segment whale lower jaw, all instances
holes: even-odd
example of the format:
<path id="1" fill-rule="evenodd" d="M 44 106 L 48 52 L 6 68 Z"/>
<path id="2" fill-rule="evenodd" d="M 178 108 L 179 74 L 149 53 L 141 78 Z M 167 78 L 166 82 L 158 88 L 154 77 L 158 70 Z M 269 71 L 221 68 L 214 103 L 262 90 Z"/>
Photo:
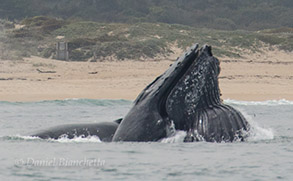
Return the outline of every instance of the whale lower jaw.
<path id="1" fill-rule="evenodd" d="M 187 134 L 185 138 L 184 137 L 184 142 L 204 141 L 211 142 L 227 142 L 240 141 L 244 141 L 247 136 L 248 136 L 249 124 L 240 112 L 228 105 L 222 104 L 218 104 L 220 105 L 215 105 L 211 107 L 208 107 L 200 109 L 196 112 L 191 128 L 187 130 Z"/>

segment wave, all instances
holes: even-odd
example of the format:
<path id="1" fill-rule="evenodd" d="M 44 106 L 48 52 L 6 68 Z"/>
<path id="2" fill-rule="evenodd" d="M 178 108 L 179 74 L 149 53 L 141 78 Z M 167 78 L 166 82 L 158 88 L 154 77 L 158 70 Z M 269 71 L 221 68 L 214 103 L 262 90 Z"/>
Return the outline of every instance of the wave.
<path id="1" fill-rule="evenodd" d="M 66 137 L 62 137 L 58 139 L 42 139 L 38 137 L 32 136 L 27 136 L 16 135 L 12 136 L 4 136 L 0 138 L 4 140 L 21 141 L 43 141 L 48 142 L 69 143 L 102 143 L 102 142 L 98 136 L 89 136 L 87 137 L 81 136 L 70 139 Z M 266 140 L 270 140 L 274 139 L 274 133 L 272 129 L 270 128 L 263 128 L 259 126 L 256 122 L 252 121 L 249 118 L 249 120 L 251 127 L 248 133 L 248 138 L 247 136 L 246 141 L 250 142 L 254 142 Z M 183 143 L 184 141 L 185 136 L 187 135 L 186 131 L 175 131 L 177 132 L 173 135 L 159 140 L 160 143 Z"/>
<path id="2" fill-rule="evenodd" d="M 245 141 L 250 142 L 255 142 L 267 140 L 273 140 L 274 138 L 274 133 L 272 129 L 270 128 L 265 128 L 261 127 L 256 123 L 255 122 L 251 124 L 251 127 L 249 131 L 244 133 L 245 135 L 246 133 L 248 137 L 245 140 Z M 176 131 L 176 134 L 170 137 L 164 138 L 160 140 L 159 141 L 159 142 L 164 143 L 183 143 L 184 141 L 184 139 L 187 134 L 185 131 Z M 239 140 L 234 140 L 237 142 L 242 142 Z M 204 139 L 203 141 L 205 142 Z"/>
<path id="3" fill-rule="evenodd" d="M 100 143 L 102 142 L 98 136 L 86 136 L 88 137 L 78 136 L 80 137 L 75 137 L 71 139 L 64 137 L 62 137 L 56 140 L 57 139 L 47 139 L 51 142 L 67 143 Z"/>
<path id="4" fill-rule="evenodd" d="M 285 99 L 275 100 L 259 101 L 241 101 L 229 99 L 225 99 L 227 100 L 224 100 L 224 103 L 228 104 L 241 105 L 251 106 L 255 105 L 272 106 L 289 105 L 293 105 L 293 101 L 290 101 Z"/>
<path id="5" fill-rule="evenodd" d="M 66 106 L 69 105 L 88 105 L 103 106 L 124 105 L 131 105 L 132 101 L 131 100 L 119 99 L 115 100 L 109 99 L 87 99 L 71 98 L 73 99 L 55 100 L 48 100 L 32 102 L 18 102 L 0 101 L 0 105 L 45 105 L 50 104 Z M 283 105 L 293 105 L 293 101 L 291 101 L 284 99 L 277 100 L 257 101 L 240 101 L 231 99 L 227 99 L 223 101 L 225 102 L 224 103 L 232 105 L 244 105 L 248 106 L 253 105 L 276 106 Z"/>
<path id="6" fill-rule="evenodd" d="M 104 106 L 123 105 L 130 105 L 132 102 L 133 101 L 122 99 L 113 100 L 109 99 L 84 99 L 72 98 L 74 99 L 55 100 L 48 100 L 33 102 L 14 102 L 4 101 L 0 101 L 0 105 L 46 105 L 50 104 L 57 105 L 65 106 L 72 105 L 87 105 Z"/>
<path id="7" fill-rule="evenodd" d="M 14 136 L 6 136 L 0 137 L 5 140 L 21 141 L 25 140 L 26 141 L 42 141 L 51 142 L 68 143 L 100 143 L 102 142 L 98 136 L 94 136 L 82 137 L 84 136 L 75 137 L 71 139 L 64 137 L 62 137 L 58 139 L 42 139 L 38 137 L 32 136 L 12 135 Z"/>
<path id="8" fill-rule="evenodd" d="M 34 140 L 43 140 L 37 137 L 29 136 L 13 135 L 11 136 L 0 136 L 1 141 L 2 140 L 14 141 L 18 141 L 29 140 L 27 141 Z"/>

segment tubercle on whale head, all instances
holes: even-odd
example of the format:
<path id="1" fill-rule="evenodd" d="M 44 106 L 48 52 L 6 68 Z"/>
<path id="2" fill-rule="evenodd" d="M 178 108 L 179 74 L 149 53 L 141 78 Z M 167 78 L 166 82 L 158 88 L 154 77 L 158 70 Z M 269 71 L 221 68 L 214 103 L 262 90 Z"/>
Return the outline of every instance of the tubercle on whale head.
<path id="1" fill-rule="evenodd" d="M 220 104 L 222 101 L 220 98 L 221 95 L 219 87 L 218 77 L 220 73 L 220 61 L 216 58 L 212 56 L 209 56 L 211 57 L 205 59 L 206 63 L 206 65 L 204 65 L 206 71 L 205 75 L 205 85 L 203 88 L 203 96 L 202 94 L 201 99 L 199 102 L 199 106 L 202 107 L 211 107 L 214 105 Z M 211 51 L 211 47 L 205 46 L 204 45 L 203 49 L 206 48 L 206 51 L 205 51 L 208 55 L 212 55 Z"/>
<path id="2" fill-rule="evenodd" d="M 218 83 L 218 76 L 220 72 L 219 60 L 212 56 L 212 52 L 210 46 L 205 45 L 199 50 L 198 55 L 174 87 L 168 96 L 166 103 L 166 110 L 168 115 L 174 122 L 176 129 L 187 130 L 191 127 L 192 121 L 187 119 L 196 116 L 196 111 L 200 107 L 205 103 L 204 106 L 218 103 L 220 99 L 218 98 L 220 97 Z"/>

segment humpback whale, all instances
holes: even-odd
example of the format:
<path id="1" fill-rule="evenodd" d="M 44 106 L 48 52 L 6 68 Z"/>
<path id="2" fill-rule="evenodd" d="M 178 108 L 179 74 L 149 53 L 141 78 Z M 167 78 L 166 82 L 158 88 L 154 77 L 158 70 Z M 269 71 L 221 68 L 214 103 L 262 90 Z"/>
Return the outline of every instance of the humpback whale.
<path id="1" fill-rule="evenodd" d="M 218 77 L 220 72 L 220 61 L 212 55 L 211 47 L 205 44 L 201 49 L 196 43 L 173 63 L 163 74 L 158 77 L 141 92 L 134 102 L 132 107 L 122 120 L 107 123 L 85 124 L 60 126 L 39 132 L 32 135 L 42 138 L 51 138 L 56 139 L 65 134 L 70 138 L 82 135 L 86 136 L 91 135 L 98 135 L 102 141 L 156 141 L 174 134 L 176 130 L 182 130 L 188 132 L 184 140 L 186 142 L 200 141 L 217 142 L 231 142 L 237 140 L 244 140 L 247 132 L 250 126 L 244 117 L 239 111 L 228 105 L 224 104 L 220 97 L 221 95 L 219 87 Z"/>
<path id="2" fill-rule="evenodd" d="M 157 141 L 173 133 L 173 129 L 187 131 L 187 135 L 183 141 L 189 142 L 203 140 L 211 142 L 229 142 L 238 139 L 244 139 L 244 132 L 249 129 L 248 123 L 241 113 L 230 106 L 224 104 L 220 98 L 220 92 L 218 80 L 218 76 L 220 72 L 220 65 L 219 60 L 212 56 L 211 47 L 206 45 L 199 49 L 197 44 L 189 49 L 185 54 L 178 58 L 176 62 L 172 64 L 168 70 L 156 79 L 143 90 L 135 101 L 133 106 L 118 127 L 113 137 L 113 141 Z"/>

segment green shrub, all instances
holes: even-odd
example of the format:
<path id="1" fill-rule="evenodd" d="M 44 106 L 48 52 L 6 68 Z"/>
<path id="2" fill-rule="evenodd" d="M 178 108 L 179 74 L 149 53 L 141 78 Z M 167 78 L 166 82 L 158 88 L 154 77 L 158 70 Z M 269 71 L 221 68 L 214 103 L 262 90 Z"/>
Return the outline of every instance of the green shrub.
<path id="1" fill-rule="evenodd" d="M 93 53 L 88 51 L 82 50 L 74 50 L 70 52 L 69 55 L 69 59 L 75 61 L 85 61 L 89 59 L 89 58 L 93 56 Z"/>
<path id="2" fill-rule="evenodd" d="M 36 28 L 42 33 L 49 33 L 55 30 L 60 28 L 66 24 L 66 21 L 62 20 L 59 20 L 55 18 L 42 16 L 35 16 L 37 17 L 27 18 L 25 19 L 20 23 L 28 27 Z"/>
<path id="3" fill-rule="evenodd" d="M 55 48 L 53 48 L 49 47 L 51 48 L 46 48 L 42 51 L 41 56 L 45 58 L 48 58 L 55 54 L 55 50 L 56 52 Z"/>
<path id="4" fill-rule="evenodd" d="M 72 40 L 71 39 L 68 43 L 68 46 L 69 50 L 72 50 L 83 47 L 95 45 L 96 44 L 96 40 L 88 38 L 77 38 Z"/>
<path id="5" fill-rule="evenodd" d="M 285 40 L 282 38 L 278 37 L 274 35 L 267 35 L 263 34 L 265 35 L 258 35 L 257 38 L 261 41 L 268 44 L 272 45 L 276 45 L 280 44 Z"/>

